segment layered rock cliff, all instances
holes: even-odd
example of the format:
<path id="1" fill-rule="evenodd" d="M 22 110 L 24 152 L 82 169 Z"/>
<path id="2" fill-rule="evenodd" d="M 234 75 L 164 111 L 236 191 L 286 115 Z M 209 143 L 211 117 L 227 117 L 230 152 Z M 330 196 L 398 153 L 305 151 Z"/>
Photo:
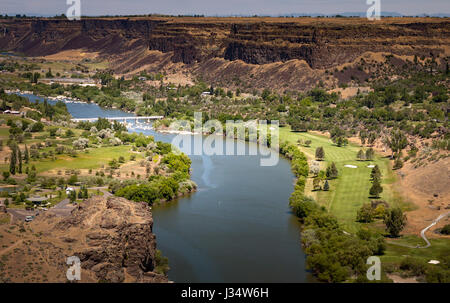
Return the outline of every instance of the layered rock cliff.
<path id="1" fill-rule="evenodd" d="M 243 62 L 246 66 L 236 65 L 232 67 L 246 67 L 247 71 L 259 66 L 297 61 L 305 61 L 311 70 L 330 69 L 345 63 L 351 62 L 367 52 L 385 52 L 402 56 L 445 57 L 449 55 L 450 37 L 450 21 L 445 18 L 387 18 L 377 22 L 370 22 L 365 19 L 353 18 L 178 18 L 153 18 L 90 18 L 79 21 L 70 21 L 63 19 L 25 19 L 0 21 L 0 49 L 21 52 L 27 55 L 36 56 L 46 55 L 72 49 L 84 49 L 88 51 L 97 52 L 115 62 L 113 66 L 116 72 L 126 73 L 148 66 L 152 69 L 166 69 L 178 63 L 191 72 L 210 71 L 212 80 L 221 77 L 210 68 L 223 69 L 231 62 Z M 312 82 L 316 80 L 313 73 Z M 303 73 L 310 71 L 302 69 Z M 293 77 L 300 75 L 294 73 Z"/>

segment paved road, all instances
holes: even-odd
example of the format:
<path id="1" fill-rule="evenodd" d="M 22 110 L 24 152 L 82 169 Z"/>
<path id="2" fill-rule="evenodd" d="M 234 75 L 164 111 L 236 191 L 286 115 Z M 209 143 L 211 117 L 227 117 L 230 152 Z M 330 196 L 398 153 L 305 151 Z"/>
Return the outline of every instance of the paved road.
<path id="1" fill-rule="evenodd" d="M 75 205 L 70 204 L 70 200 L 67 198 L 65 199 L 64 199 L 60 202 L 48 210 L 50 212 L 60 216 L 66 216 L 70 215 L 71 211 L 75 208 Z"/>
<path id="2" fill-rule="evenodd" d="M 89 189 L 95 190 L 99 190 L 103 193 L 105 197 L 109 197 L 114 195 L 109 192 L 107 187 L 93 187 Z"/>
<path id="3" fill-rule="evenodd" d="M 449 212 L 439 215 L 432 223 L 421 231 L 420 234 L 423 239 L 426 243 L 426 245 L 424 246 L 416 245 L 418 246 L 412 246 L 404 244 L 392 242 L 387 242 L 390 244 L 394 244 L 394 245 L 406 247 L 411 248 L 427 248 L 431 246 L 431 244 L 427 238 L 425 234 L 429 229 L 435 225 L 441 220 L 446 217 L 450 215 L 450 210 Z"/>
<path id="4" fill-rule="evenodd" d="M 48 211 L 55 214 L 59 216 L 68 216 L 75 207 L 75 206 L 71 204 L 69 199 L 68 197 L 49 209 Z M 39 213 L 44 211 L 37 210 L 29 211 L 22 209 L 14 209 L 8 208 L 6 211 L 12 215 L 12 221 L 18 220 L 23 222 L 27 216 L 35 216 Z M 104 187 L 94 187 L 90 189 L 101 191 L 104 195 L 104 197 L 108 197 L 113 195 Z"/>
<path id="5" fill-rule="evenodd" d="M 7 212 L 12 215 L 12 221 L 16 221 L 16 220 L 20 221 L 24 221 L 27 216 L 35 216 L 35 215 L 40 212 L 35 210 L 31 211 L 20 209 L 9 208 L 8 207 Z"/>
<path id="6" fill-rule="evenodd" d="M 68 206 L 72 206 L 70 205 L 70 201 L 67 197 L 66 199 L 64 199 L 60 202 L 51 208 L 51 209 L 55 209 L 66 208 Z"/>
<path id="7" fill-rule="evenodd" d="M 64 199 L 59 203 L 54 206 L 47 211 L 50 212 L 60 216 L 68 216 L 74 208 L 75 206 L 71 205 L 69 199 Z M 12 221 L 24 221 L 27 216 L 35 216 L 45 211 L 39 210 L 32 210 L 16 209 L 12 209 L 10 208 L 6 211 L 12 215 Z"/>
<path id="8" fill-rule="evenodd" d="M 442 214 L 435 219 L 432 224 L 431 224 L 421 231 L 421 236 L 427 244 L 426 246 L 417 247 L 420 248 L 427 248 L 431 246 L 431 244 L 427 238 L 425 234 L 428 230 L 429 229 L 435 225 L 441 220 L 449 215 L 450 215 L 450 210 L 449 212 Z"/>

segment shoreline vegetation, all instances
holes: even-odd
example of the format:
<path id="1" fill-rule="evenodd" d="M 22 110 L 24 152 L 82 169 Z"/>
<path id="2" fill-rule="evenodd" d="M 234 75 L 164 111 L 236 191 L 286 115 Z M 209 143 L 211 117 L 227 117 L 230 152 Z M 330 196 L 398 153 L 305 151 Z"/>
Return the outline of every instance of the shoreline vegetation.
<path id="1" fill-rule="evenodd" d="M 386 250 L 386 242 L 382 234 L 366 228 L 362 228 L 355 234 L 350 234 L 343 229 L 337 218 L 324 207 L 319 205 L 313 198 L 306 195 L 305 189 L 310 170 L 307 156 L 295 145 L 284 140 L 280 145 L 280 154 L 290 160 L 292 170 L 296 178 L 296 184 L 289 200 L 289 206 L 302 223 L 302 245 L 307 255 L 306 263 L 308 267 L 320 281 L 331 282 L 342 282 L 346 281 L 363 282 L 368 282 L 365 276 L 367 268 L 365 262 L 368 257 L 374 255 L 382 256 Z M 147 176 L 147 180 L 132 179 L 134 180 L 109 181 L 108 190 L 117 196 L 138 202 L 145 202 L 150 205 L 166 202 L 194 192 L 196 188 L 195 183 L 188 179 L 190 167 L 190 159 L 184 155 L 177 155 L 167 152 L 170 144 L 159 142 L 149 149 L 159 156 L 168 155 L 159 159 L 159 163 L 165 164 L 177 174 L 172 178 Z M 82 129 L 86 138 L 87 132 L 96 132 L 108 129 L 117 131 L 114 135 L 106 135 L 105 138 L 113 139 L 115 135 L 121 142 L 134 144 L 135 151 L 144 152 L 150 143 L 156 143 L 152 140 L 148 140 L 143 136 L 130 133 L 126 135 L 121 134 L 121 126 L 117 123 L 111 123 L 105 119 L 100 119 L 96 122 L 78 122 L 75 130 Z M 193 134 L 193 132 L 170 130 L 165 129 L 165 124 L 172 120 L 165 119 L 156 122 L 155 131 L 186 134 Z M 390 281 L 384 270 L 382 283 Z M 249 141 L 248 131 L 246 132 L 244 140 Z M 268 141 L 270 146 L 270 134 L 268 134 Z M 336 251 L 340 252 L 336 256 Z"/>
<path id="2" fill-rule="evenodd" d="M 4 75 L 0 75 L 1 86 L 56 98 L 63 95 L 97 104 L 102 107 L 119 109 L 140 115 L 159 114 L 168 118 L 154 123 L 158 131 L 190 135 L 188 131 L 164 129 L 171 118 L 192 120 L 192 113 L 198 111 L 206 113 L 204 120 L 217 119 L 223 124 L 227 120 L 251 120 L 260 119 L 280 121 L 280 153 L 291 159 L 291 166 L 297 180 L 289 203 L 292 210 L 303 224 L 302 243 L 307 254 L 307 264 L 320 281 L 337 282 L 351 281 L 366 282 L 366 256 L 379 255 L 383 262 L 382 281 L 389 281 L 389 275 L 398 274 L 430 282 L 450 282 L 448 238 L 432 240 L 432 247 L 425 250 L 393 246 L 392 241 L 416 245 L 420 238 L 412 235 L 404 235 L 386 242 L 388 234 L 384 225 L 388 214 L 399 219 L 402 230 L 403 211 L 411 210 L 409 201 L 402 201 L 392 188 L 396 178 L 394 170 L 400 171 L 404 164 L 421 168 L 432 162 L 446 159 L 449 155 L 448 121 L 445 114 L 445 106 L 448 99 L 448 65 L 439 67 L 436 62 L 415 57 L 402 66 L 394 64 L 393 56 L 385 56 L 389 72 L 369 78 L 363 83 L 352 81 L 356 93 L 345 98 L 335 91 L 329 91 L 321 84 L 307 92 L 261 90 L 239 87 L 234 90 L 218 87 L 199 81 L 192 85 L 178 86 L 171 85 L 149 86 L 135 76 L 130 80 L 115 77 L 109 72 L 96 72 L 95 77 L 101 81 L 102 87 L 63 86 L 58 84 L 47 85 L 34 80 L 35 74 L 25 73 L 4 81 Z M 125 188 L 111 188 L 124 196 L 152 201 L 158 195 L 152 186 L 162 186 L 168 191 L 177 189 L 173 182 L 160 179 L 148 181 L 154 185 L 126 184 Z M 383 159 L 373 153 L 376 147 L 392 151 L 392 155 Z M 361 71 L 369 68 L 370 63 L 361 59 L 357 66 Z M 182 159 L 174 159 L 175 166 L 184 169 L 187 163 Z M 330 133 L 326 138 L 318 138 L 311 132 Z M 440 265 L 427 264 L 429 259 L 440 259 Z M 348 140 L 352 138 L 362 142 L 358 148 Z M 372 174 L 375 167 L 379 170 L 374 179 Z M 342 84 L 337 90 L 347 88 L 348 84 Z M 329 74 L 345 73 L 337 69 Z M 392 213 L 399 206 L 400 212 Z M 13 67 L 21 71 L 23 66 Z M 148 79 L 145 70 L 142 77 Z M 250 141 L 246 133 L 244 140 Z M 139 98 L 131 98 L 134 93 Z M 25 62 L 26 71 L 30 68 Z M 393 234 L 398 235 L 398 228 Z"/>
<path id="3" fill-rule="evenodd" d="M 291 167 L 296 179 L 294 190 L 290 197 L 289 204 L 293 212 L 299 219 L 303 225 L 301 233 L 302 245 L 305 249 L 307 266 L 320 281 L 329 282 L 342 282 L 350 280 L 357 282 L 368 282 L 366 275 L 367 268 L 366 261 L 369 256 L 382 255 L 386 247 L 382 237 L 365 230 L 360 230 L 357 235 L 351 235 L 343 230 L 335 216 L 327 211 L 324 206 L 319 206 L 313 198 L 305 195 L 306 179 L 309 175 L 309 168 L 306 156 L 294 145 L 284 141 L 280 146 L 280 153 L 291 161 Z M 382 282 L 390 281 L 384 278 Z"/>

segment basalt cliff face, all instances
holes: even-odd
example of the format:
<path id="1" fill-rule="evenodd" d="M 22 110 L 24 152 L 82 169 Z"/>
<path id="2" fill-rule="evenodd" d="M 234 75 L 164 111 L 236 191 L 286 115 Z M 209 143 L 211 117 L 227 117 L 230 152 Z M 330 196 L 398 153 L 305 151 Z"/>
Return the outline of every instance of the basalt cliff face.
<path id="1" fill-rule="evenodd" d="M 151 211 L 148 205 L 144 203 L 138 203 L 115 197 L 93 197 L 82 203 L 67 217 L 60 217 L 50 212 L 42 213 L 24 227 L 18 239 L 9 239 L 13 245 L 9 248 L 11 252 L 1 251 L 4 263 L 0 280 L 15 282 L 67 282 L 66 272 L 70 268 L 66 263 L 67 257 L 76 256 L 81 260 L 81 283 L 92 282 L 168 282 L 167 276 L 156 272 L 157 265 L 155 236 L 152 232 L 153 221 Z M 13 237 L 13 234 L 2 233 L 3 237 Z"/>
<path id="2" fill-rule="evenodd" d="M 88 51 L 97 52 L 115 62 L 113 66 L 116 72 L 127 73 L 144 68 L 166 70 L 182 67 L 192 73 L 213 79 L 220 78 L 222 74 L 227 72 L 264 74 L 258 67 L 265 66 L 270 76 L 272 66 L 282 63 L 292 77 L 300 76 L 291 69 L 300 69 L 304 72 L 309 72 L 312 79 L 321 78 L 315 71 L 333 68 L 355 60 L 366 52 L 381 52 L 404 56 L 445 57 L 449 55 L 450 37 L 450 21 L 445 18 L 387 18 L 377 22 L 373 22 L 358 18 L 216 18 L 153 18 L 91 18 L 78 21 L 70 21 L 63 19 L 42 19 L 0 20 L 0 49 L 21 52 L 27 55 L 36 56 L 48 55 L 71 49 L 83 49 Z"/>

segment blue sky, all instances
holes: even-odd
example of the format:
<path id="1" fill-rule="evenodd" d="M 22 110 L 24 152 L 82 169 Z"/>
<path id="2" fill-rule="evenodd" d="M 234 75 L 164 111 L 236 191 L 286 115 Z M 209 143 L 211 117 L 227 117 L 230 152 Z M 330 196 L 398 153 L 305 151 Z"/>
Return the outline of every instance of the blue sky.
<path id="1" fill-rule="evenodd" d="M 296 13 L 315 13 L 332 14 L 346 12 L 365 12 L 368 6 L 365 0 L 81 0 L 81 15 L 114 15 L 159 13 L 176 15 L 181 14 L 228 15 L 242 14 L 247 15 L 274 15 Z M 0 0 L 0 14 L 28 14 L 53 15 L 65 13 L 68 7 L 65 0 Z M 381 0 L 381 11 L 394 12 L 410 15 L 415 15 L 425 13 L 450 13 L 450 0 Z"/>

